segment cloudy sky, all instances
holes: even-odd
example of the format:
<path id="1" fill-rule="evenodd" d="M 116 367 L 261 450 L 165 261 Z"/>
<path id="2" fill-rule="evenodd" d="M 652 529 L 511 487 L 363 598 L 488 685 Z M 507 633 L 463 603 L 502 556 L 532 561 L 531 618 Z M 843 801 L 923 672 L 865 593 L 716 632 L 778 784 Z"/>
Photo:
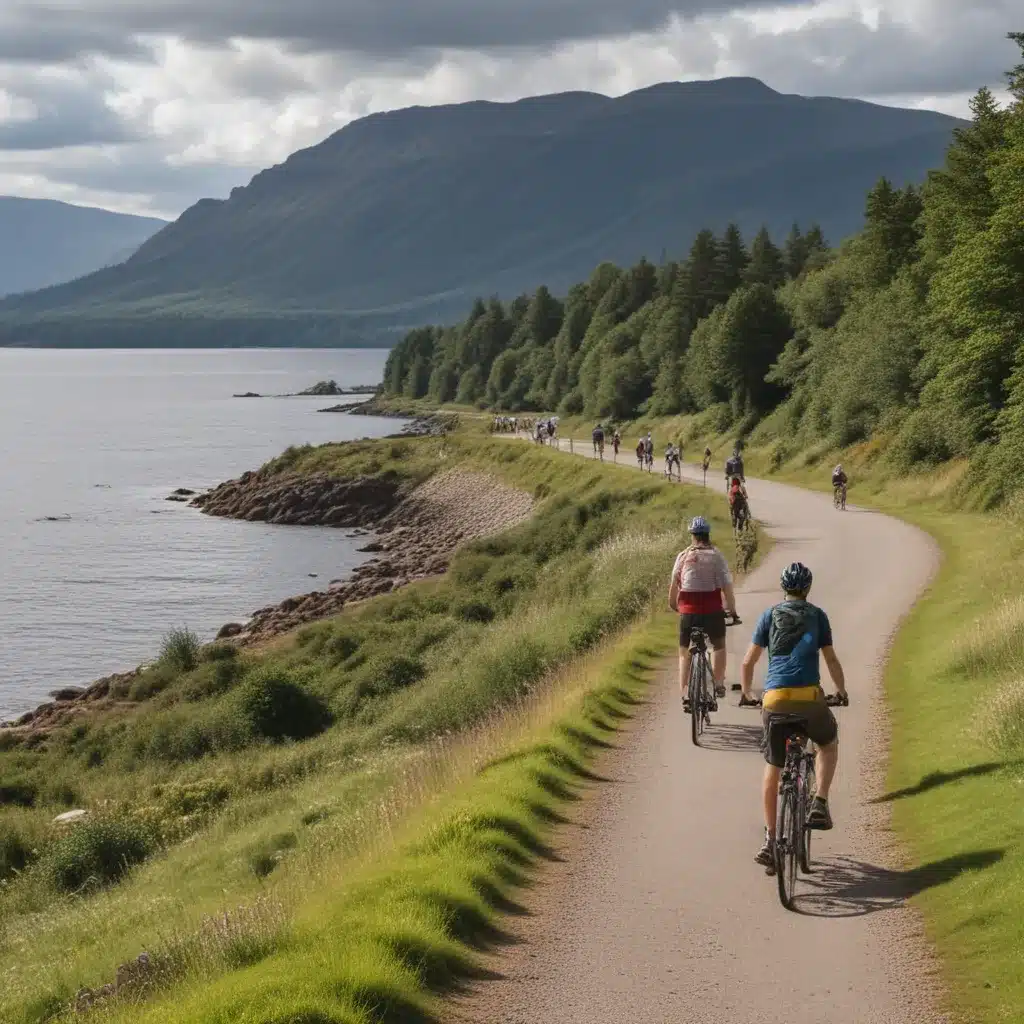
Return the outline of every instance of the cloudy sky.
<path id="1" fill-rule="evenodd" d="M 354 118 L 395 107 L 483 99 L 506 100 L 549 91 L 588 89 L 614 95 L 661 81 L 752 74 L 782 92 L 847 96 L 965 114 L 969 97 L 981 84 L 1002 87 L 1002 73 L 1019 55 L 1004 34 L 1024 27 L 1019 0 L 826 0 L 774 5 L 753 0 L 0 0 L 0 194 L 46 197 L 172 217 L 201 196 L 220 196 L 294 150 L 315 143 Z"/>

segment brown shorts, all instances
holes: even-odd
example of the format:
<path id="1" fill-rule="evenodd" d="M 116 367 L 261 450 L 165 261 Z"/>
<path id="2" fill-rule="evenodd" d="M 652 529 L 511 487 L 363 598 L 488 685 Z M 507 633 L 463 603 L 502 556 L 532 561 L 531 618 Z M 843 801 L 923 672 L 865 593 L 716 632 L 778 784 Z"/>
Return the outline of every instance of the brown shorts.
<path id="1" fill-rule="evenodd" d="M 818 746 L 825 746 L 834 742 L 838 734 L 838 726 L 831 708 L 825 703 L 823 690 L 817 686 L 815 700 L 781 700 L 762 710 L 763 736 L 762 743 L 766 762 L 779 769 L 785 765 L 787 730 L 778 728 L 771 729 L 771 723 L 780 717 L 797 716 L 801 719 L 799 731 Z"/>
<path id="2" fill-rule="evenodd" d="M 689 648 L 692 629 L 696 627 L 704 630 L 707 634 L 710 647 L 714 650 L 720 650 L 725 647 L 726 631 L 726 616 L 724 611 L 700 614 L 680 613 L 679 630 L 679 641 L 681 649 Z"/>

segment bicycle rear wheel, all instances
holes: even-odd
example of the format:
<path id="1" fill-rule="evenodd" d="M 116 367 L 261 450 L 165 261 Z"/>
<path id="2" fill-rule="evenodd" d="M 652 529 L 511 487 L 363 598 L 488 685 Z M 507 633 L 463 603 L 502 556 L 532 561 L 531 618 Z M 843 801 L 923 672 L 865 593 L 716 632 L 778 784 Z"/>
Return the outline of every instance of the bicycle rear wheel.
<path id="1" fill-rule="evenodd" d="M 701 736 L 704 730 L 707 697 L 703 658 L 699 652 L 695 652 L 692 657 L 690 673 L 689 692 L 691 707 L 691 734 L 693 744 L 699 746 Z"/>
<path id="2" fill-rule="evenodd" d="M 797 832 L 797 794 L 794 787 L 787 785 L 780 794 L 780 802 L 777 814 L 777 821 L 775 851 L 775 868 L 780 900 L 785 909 L 792 909 L 795 892 L 797 869 L 797 844 L 800 838 Z"/>

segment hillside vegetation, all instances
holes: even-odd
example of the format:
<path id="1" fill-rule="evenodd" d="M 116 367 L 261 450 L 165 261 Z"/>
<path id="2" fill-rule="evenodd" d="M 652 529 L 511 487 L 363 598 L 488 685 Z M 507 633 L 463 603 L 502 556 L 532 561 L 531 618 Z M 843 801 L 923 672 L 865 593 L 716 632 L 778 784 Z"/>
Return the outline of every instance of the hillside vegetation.
<path id="1" fill-rule="evenodd" d="M 510 104 L 472 103 L 372 114 L 261 174 L 223 201 L 203 199 L 123 264 L 75 282 L 0 304 L 0 342 L 91 345 L 290 344 L 392 343 L 410 325 L 458 316 L 476 294 L 511 296 L 544 283 L 556 291 L 565 290 L 601 260 L 628 262 L 678 252 L 705 222 L 720 230 L 732 220 L 750 234 L 763 223 L 778 235 L 794 220 L 817 222 L 835 239 L 856 229 L 863 191 L 883 173 L 899 183 L 918 181 L 941 156 L 958 121 L 933 112 L 890 108 L 849 100 L 782 95 L 753 79 L 667 83 L 616 98 L 581 92 L 535 97 Z"/>
<path id="2" fill-rule="evenodd" d="M 446 575 L 417 582 L 255 648 L 198 644 L 186 631 L 169 632 L 159 660 L 112 693 L 113 703 L 49 729 L 0 729 L 0 1020 L 34 1024 L 66 1016 L 79 987 L 99 988 L 142 951 L 150 956 L 144 984 L 155 989 L 217 977 L 294 948 L 296 917 L 324 881 L 336 889 L 361 851 L 388 849 L 388 832 L 459 767 L 457 745 L 504 713 L 543 714 L 547 693 L 565 673 L 578 694 L 594 683 L 571 668 L 649 614 L 682 537 L 686 515 L 701 511 L 724 523 L 716 500 L 695 489 L 614 471 L 529 445 L 487 440 L 467 432 L 436 438 L 354 443 L 292 450 L 268 466 L 270 474 L 401 475 L 416 482 L 456 466 L 491 475 L 537 499 L 533 517 L 508 532 L 472 542 L 458 551 Z M 87 821 L 68 828 L 51 821 L 69 807 L 89 810 Z M 365 910 L 345 903 L 334 909 L 348 922 Z M 495 756 L 505 753 L 503 733 L 483 746 Z M 567 755 L 580 744 L 569 736 Z"/>
<path id="3" fill-rule="evenodd" d="M 956 130 L 942 168 L 932 171 L 923 186 L 896 187 L 884 177 L 867 193 L 862 231 L 826 252 L 819 233 L 794 231 L 780 247 L 762 230 L 746 248 L 735 225 L 717 237 L 707 230 L 698 234 L 686 259 L 656 267 L 644 261 L 625 269 L 605 263 L 559 300 L 545 286 L 510 303 L 478 301 L 465 321 L 453 327 L 415 329 L 391 352 L 383 384 L 388 395 L 470 403 L 507 410 L 558 409 L 562 414 L 622 420 L 678 414 L 701 414 L 712 428 L 736 424 L 757 443 L 775 439 L 777 465 L 811 447 L 821 452 L 872 440 L 875 456 L 894 474 L 963 457 L 972 463 L 963 485 L 986 507 L 1003 500 L 1024 483 L 1019 468 L 1024 451 L 1024 64 L 1008 73 L 1011 103 L 1002 109 L 985 88 L 972 99 L 972 122 Z"/>
<path id="4" fill-rule="evenodd" d="M 30 291 L 69 281 L 128 259 L 140 245 L 166 225 L 164 220 L 117 213 L 102 209 L 76 206 L 58 201 L 0 196 L 0 296 Z"/>

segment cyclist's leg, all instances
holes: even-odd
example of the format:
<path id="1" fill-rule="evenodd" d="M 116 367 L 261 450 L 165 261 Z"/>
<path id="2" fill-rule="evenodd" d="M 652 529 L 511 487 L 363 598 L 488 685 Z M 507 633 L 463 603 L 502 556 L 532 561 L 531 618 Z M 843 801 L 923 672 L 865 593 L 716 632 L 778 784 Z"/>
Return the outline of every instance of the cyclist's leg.
<path id="1" fill-rule="evenodd" d="M 692 656 L 690 648 L 690 635 L 694 617 L 681 613 L 679 625 L 679 682 L 681 699 L 685 702 L 688 698 L 688 685 Z"/>
<path id="2" fill-rule="evenodd" d="M 782 768 L 785 763 L 785 735 L 778 731 L 772 733 L 769 729 L 773 714 L 772 710 L 764 709 L 762 713 L 764 757 L 766 761 L 762 784 L 762 801 L 765 831 L 763 844 L 755 856 L 755 862 L 767 867 L 775 863 L 773 858 L 778 802 L 778 792 Z"/>
<path id="3" fill-rule="evenodd" d="M 704 626 L 708 634 L 709 644 L 712 649 L 712 671 L 714 682 L 715 693 L 717 697 L 724 697 L 726 692 L 725 681 L 727 665 L 726 636 L 726 626 L 725 615 L 724 611 L 706 616 Z"/>
<path id="4" fill-rule="evenodd" d="M 833 827 L 828 800 L 838 761 L 838 729 L 834 714 L 823 700 L 813 701 L 807 712 L 807 734 L 817 747 L 815 768 L 817 791 L 808 813 L 807 822 L 812 827 L 826 829 Z"/>

